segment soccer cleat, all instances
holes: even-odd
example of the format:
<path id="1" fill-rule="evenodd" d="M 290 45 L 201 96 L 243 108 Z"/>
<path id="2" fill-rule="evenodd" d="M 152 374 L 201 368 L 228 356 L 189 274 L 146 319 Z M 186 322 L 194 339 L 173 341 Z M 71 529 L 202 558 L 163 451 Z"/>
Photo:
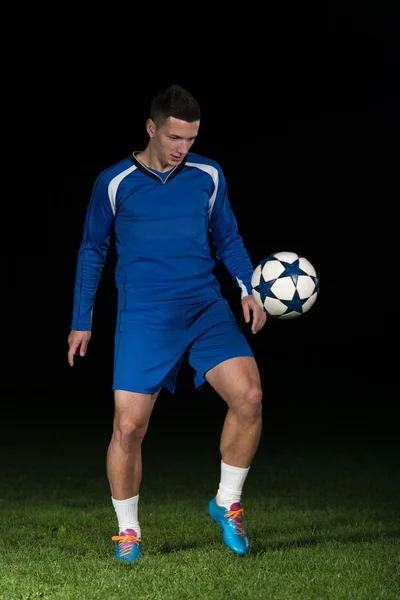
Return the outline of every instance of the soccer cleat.
<path id="1" fill-rule="evenodd" d="M 246 555 L 249 550 L 249 545 L 247 536 L 243 527 L 242 518 L 243 520 L 244 510 L 239 502 L 236 502 L 231 505 L 230 510 L 218 505 L 215 497 L 208 503 L 208 514 L 215 522 L 221 526 L 223 534 L 223 541 L 230 550 L 242 556 Z"/>
<path id="2" fill-rule="evenodd" d="M 120 535 L 112 537 L 112 540 L 118 542 L 117 547 L 114 558 L 118 559 L 122 561 L 130 563 L 137 559 L 141 557 L 141 547 L 142 543 L 140 539 L 136 536 L 136 531 L 132 529 L 128 529 L 124 532 L 121 532 Z"/>

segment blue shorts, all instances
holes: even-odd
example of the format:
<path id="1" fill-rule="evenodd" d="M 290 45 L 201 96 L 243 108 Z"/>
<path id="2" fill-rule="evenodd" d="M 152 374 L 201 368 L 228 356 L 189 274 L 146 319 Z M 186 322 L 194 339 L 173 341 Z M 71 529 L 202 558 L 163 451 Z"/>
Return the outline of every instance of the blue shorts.
<path id="1" fill-rule="evenodd" d="M 118 313 L 115 338 L 113 390 L 117 389 L 148 394 L 153 394 L 163 387 L 171 393 L 175 392 L 176 380 L 182 360 L 186 355 L 194 373 L 194 384 L 196 388 L 204 384 L 206 372 L 221 362 L 233 357 L 254 355 L 227 302 L 223 297 L 203 304 L 176 309 L 146 308 L 134 312 L 122 311 Z"/>

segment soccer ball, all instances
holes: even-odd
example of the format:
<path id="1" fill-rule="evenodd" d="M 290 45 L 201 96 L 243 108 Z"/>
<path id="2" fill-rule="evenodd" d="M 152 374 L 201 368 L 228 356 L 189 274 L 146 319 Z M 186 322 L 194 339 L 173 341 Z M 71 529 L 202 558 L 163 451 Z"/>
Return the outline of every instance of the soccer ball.
<path id="1" fill-rule="evenodd" d="M 288 319 L 298 317 L 306 312 L 313 306 L 319 292 L 319 281 L 313 265 L 305 258 L 293 252 L 281 251 L 270 255 L 263 259 L 255 269 L 251 278 L 252 293 L 259 306 L 270 316 L 279 319 Z"/>

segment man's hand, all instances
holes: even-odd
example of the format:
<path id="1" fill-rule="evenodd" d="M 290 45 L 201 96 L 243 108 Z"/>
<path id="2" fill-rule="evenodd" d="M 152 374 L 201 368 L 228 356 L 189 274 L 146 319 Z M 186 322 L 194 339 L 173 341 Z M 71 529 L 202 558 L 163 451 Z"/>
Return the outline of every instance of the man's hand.
<path id="1" fill-rule="evenodd" d="M 91 335 L 91 331 L 87 331 L 71 330 L 71 331 L 68 337 L 69 350 L 68 355 L 68 361 L 71 367 L 74 365 L 74 357 L 79 356 L 83 357 L 86 353 L 88 344 L 90 340 Z"/>
<path id="2" fill-rule="evenodd" d="M 267 316 L 266 312 L 261 309 L 251 293 L 247 296 L 243 297 L 242 302 L 242 306 L 244 318 L 246 323 L 250 323 L 251 319 L 251 311 L 252 313 L 252 319 L 251 330 L 254 335 L 256 333 L 262 329 L 266 322 Z"/>

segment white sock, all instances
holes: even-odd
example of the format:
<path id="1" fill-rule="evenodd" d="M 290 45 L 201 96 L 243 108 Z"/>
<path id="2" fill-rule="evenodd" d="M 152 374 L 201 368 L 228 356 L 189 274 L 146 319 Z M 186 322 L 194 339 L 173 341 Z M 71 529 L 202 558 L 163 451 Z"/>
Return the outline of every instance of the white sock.
<path id="1" fill-rule="evenodd" d="M 114 507 L 118 522 L 119 532 L 120 533 L 129 529 L 135 530 L 137 537 L 140 538 L 141 534 L 140 526 L 138 520 L 138 506 L 139 494 L 138 496 L 123 500 L 116 500 L 112 497 L 112 503 Z"/>
<path id="2" fill-rule="evenodd" d="M 231 505 L 236 502 L 240 502 L 244 483 L 250 468 L 241 468 L 228 465 L 221 461 L 221 477 L 217 494 L 217 501 L 219 505 L 230 509 Z"/>

